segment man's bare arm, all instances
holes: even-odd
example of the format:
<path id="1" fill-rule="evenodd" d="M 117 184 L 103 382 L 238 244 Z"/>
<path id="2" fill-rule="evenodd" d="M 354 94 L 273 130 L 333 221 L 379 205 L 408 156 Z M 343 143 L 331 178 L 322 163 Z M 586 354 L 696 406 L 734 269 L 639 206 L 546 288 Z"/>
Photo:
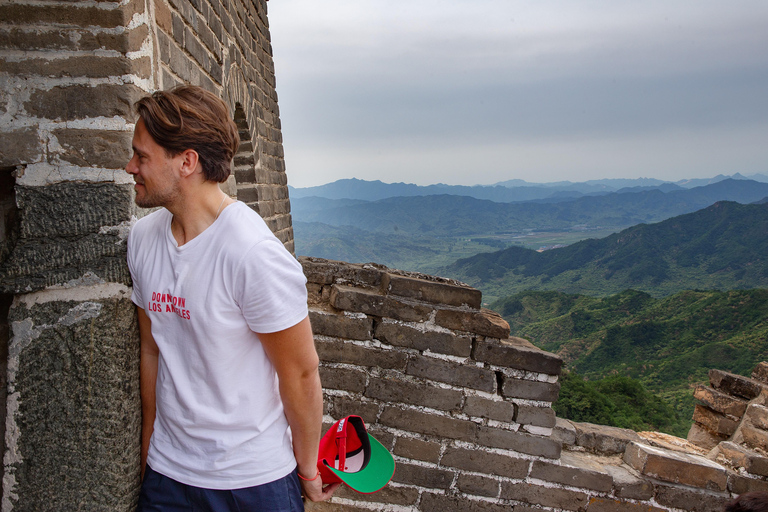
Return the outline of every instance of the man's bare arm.
<path id="1" fill-rule="evenodd" d="M 151 333 L 151 321 L 143 309 L 137 306 L 138 319 L 141 344 L 140 355 L 140 390 L 142 410 L 141 455 L 141 475 L 142 481 L 145 471 L 149 444 L 153 431 L 156 412 L 156 383 L 157 379 L 159 350 Z"/>
<path id="2" fill-rule="evenodd" d="M 304 478 L 301 482 L 306 497 L 313 501 L 328 500 L 339 485 L 338 483 L 329 485 L 324 488 L 321 477 L 308 481 L 317 475 L 318 448 L 321 435 L 323 407 L 322 390 L 318 371 L 319 361 L 315 348 L 309 317 L 294 326 L 280 332 L 258 335 L 266 352 L 277 372 L 279 378 L 281 398 L 283 402 L 286 416 L 292 432 L 295 456 L 297 461 L 299 474 Z"/>

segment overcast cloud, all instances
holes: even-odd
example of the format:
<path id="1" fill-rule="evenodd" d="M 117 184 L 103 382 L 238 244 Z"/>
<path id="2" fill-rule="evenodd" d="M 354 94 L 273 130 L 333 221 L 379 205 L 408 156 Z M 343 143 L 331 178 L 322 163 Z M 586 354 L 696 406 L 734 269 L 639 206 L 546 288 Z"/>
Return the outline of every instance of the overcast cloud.
<path id="1" fill-rule="evenodd" d="M 268 5 L 289 185 L 300 187 L 317 185 L 345 178 L 417 183 L 488 184 L 515 178 L 538 182 L 623 177 L 651 177 L 672 180 L 721 174 L 768 172 L 768 3 L 764 0 L 607 1 L 435 0 L 271 0 Z"/>

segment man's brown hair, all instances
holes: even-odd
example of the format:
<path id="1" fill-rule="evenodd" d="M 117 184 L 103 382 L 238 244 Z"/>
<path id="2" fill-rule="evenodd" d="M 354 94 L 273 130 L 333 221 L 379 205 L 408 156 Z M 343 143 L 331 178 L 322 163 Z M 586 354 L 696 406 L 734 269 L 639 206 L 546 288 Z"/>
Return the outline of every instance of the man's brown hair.
<path id="1" fill-rule="evenodd" d="M 188 149 L 193 149 L 198 153 L 205 180 L 220 182 L 226 181 L 231 172 L 230 163 L 240 143 L 238 130 L 230 115 L 227 105 L 215 95 L 197 86 L 183 85 L 168 91 L 158 91 L 137 101 L 135 107 L 147 130 L 156 143 L 162 147 L 169 156 L 175 156 Z"/>
<path id="2" fill-rule="evenodd" d="M 741 495 L 734 500 L 725 505 L 724 512 L 768 512 L 768 492 L 762 491 L 753 491 Z"/>

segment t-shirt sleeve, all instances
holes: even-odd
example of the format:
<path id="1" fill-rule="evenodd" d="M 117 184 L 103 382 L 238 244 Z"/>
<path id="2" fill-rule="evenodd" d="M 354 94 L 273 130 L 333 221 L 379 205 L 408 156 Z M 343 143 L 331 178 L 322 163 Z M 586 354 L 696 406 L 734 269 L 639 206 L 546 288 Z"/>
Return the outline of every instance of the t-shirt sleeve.
<path id="1" fill-rule="evenodd" d="M 138 306 L 143 308 L 145 303 L 143 300 L 138 277 L 136 265 L 137 264 L 136 259 L 137 246 L 135 224 L 134 227 L 129 234 L 127 241 L 127 261 L 132 280 L 132 289 L 131 300 Z"/>
<path id="2" fill-rule="evenodd" d="M 277 239 L 267 239 L 256 244 L 246 253 L 238 269 L 235 285 L 235 297 L 251 330 L 258 333 L 269 333 L 281 331 L 297 324 L 308 315 L 306 281 L 301 265 L 284 247 Z"/>

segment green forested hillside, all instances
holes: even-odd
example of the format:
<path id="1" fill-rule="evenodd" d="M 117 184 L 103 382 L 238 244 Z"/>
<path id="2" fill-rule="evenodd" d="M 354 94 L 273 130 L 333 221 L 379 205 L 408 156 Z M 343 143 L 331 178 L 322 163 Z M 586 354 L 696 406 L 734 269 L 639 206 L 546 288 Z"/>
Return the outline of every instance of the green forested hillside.
<path id="1" fill-rule="evenodd" d="M 508 297 L 492 305 L 510 324 L 513 335 L 528 339 L 540 348 L 557 353 L 565 359 L 568 368 L 592 380 L 614 375 L 635 378 L 679 411 L 683 420 L 690 420 L 693 406 L 692 388 L 698 383 L 706 382 L 708 369 L 716 368 L 747 375 L 758 362 L 768 359 L 768 289 L 732 291 L 686 291 L 664 298 L 654 298 L 645 293 L 630 290 L 604 298 L 565 294 L 558 292 L 525 292 Z"/>
<path id="2" fill-rule="evenodd" d="M 482 290 L 485 296 L 495 299 L 527 289 L 552 290 L 603 296 L 631 288 L 645 291 L 655 296 L 662 296 L 688 289 L 742 289 L 768 286 L 768 204 L 743 205 L 731 202 L 720 202 L 700 211 L 672 218 L 656 224 L 635 226 L 601 239 L 587 240 L 562 248 L 541 252 L 515 247 L 462 259 L 444 269 L 443 274 L 466 282 Z"/>

